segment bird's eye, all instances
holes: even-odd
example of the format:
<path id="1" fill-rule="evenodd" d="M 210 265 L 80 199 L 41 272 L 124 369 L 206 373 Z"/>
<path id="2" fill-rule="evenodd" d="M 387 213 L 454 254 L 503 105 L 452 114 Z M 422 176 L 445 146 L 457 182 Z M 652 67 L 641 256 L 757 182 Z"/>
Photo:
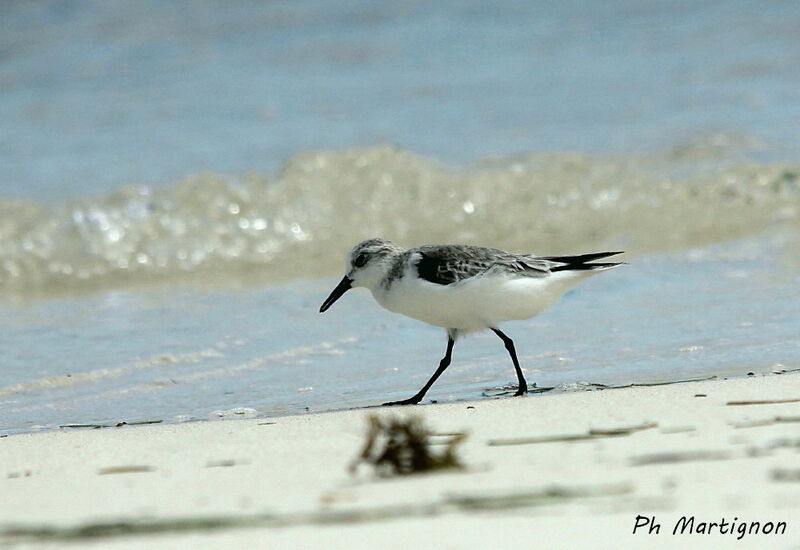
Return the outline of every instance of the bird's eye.
<path id="1" fill-rule="evenodd" d="M 354 266 L 358 267 L 362 267 L 366 264 L 367 260 L 368 259 L 366 254 L 364 253 L 360 253 L 353 262 Z"/>

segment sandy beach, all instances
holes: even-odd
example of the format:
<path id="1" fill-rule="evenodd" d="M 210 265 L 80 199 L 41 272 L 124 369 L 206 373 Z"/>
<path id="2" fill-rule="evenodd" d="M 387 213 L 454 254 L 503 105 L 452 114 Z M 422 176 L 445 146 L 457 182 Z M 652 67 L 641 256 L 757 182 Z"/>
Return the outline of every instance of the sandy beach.
<path id="1" fill-rule="evenodd" d="M 406 548 L 411 547 L 460 548 L 501 547 L 508 548 L 800 548 L 800 374 L 777 375 L 598 391 L 537 395 L 395 409 L 365 409 L 277 418 L 80 430 L 16 435 L 0 438 L 0 543 L 15 548 L 87 547 L 92 548 Z M 354 476 L 347 471 L 364 444 L 369 415 L 384 417 L 417 415 L 433 433 L 467 433 L 457 452 L 464 468 L 401 476 L 379 477 L 364 463 Z M 681 517 L 695 518 L 693 528 L 672 534 Z M 750 529 L 738 541 L 740 523 Z M 701 522 L 709 533 L 697 533 Z"/>

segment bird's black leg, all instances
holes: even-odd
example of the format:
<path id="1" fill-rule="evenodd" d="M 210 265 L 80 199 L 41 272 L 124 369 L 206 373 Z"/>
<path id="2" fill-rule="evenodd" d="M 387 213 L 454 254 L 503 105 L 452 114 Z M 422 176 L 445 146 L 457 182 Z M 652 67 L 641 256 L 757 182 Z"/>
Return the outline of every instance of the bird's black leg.
<path id="1" fill-rule="evenodd" d="M 409 399 L 399 401 L 383 403 L 384 406 L 401 405 L 415 404 L 419 403 L 429 389 L 450 364 L 452 351 L 455 341 L 455 340 L 452 334 L 448 334 L 448 340 L 446 354 L 441 360 L 437 370 L 419 392 Z"/>
<path id="2" fill-rule="evenodd" d="M 493 332 L 502 339 L 514 365 L 517 376 L 519 385 L 515 396 L 520 396 L 525 394 L 528 390 L 526 381 L 524 377 L 518 361 L 514 345 L 512 339 L 510 338 L 498 329 L 492 328 Z"/>

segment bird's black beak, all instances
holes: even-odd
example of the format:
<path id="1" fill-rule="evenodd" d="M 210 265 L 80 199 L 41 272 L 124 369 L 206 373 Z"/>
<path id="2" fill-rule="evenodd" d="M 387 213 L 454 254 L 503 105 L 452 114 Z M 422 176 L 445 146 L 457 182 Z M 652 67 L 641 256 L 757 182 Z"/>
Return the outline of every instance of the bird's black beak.
<path id="1" fill-rule="evenodd" d="M 347 291 L 352 288 L 352 280 L 345 275 L 338 285 L 334 289 L 324 302 L 320 308 L 320 313 L 324 312 Z"/>

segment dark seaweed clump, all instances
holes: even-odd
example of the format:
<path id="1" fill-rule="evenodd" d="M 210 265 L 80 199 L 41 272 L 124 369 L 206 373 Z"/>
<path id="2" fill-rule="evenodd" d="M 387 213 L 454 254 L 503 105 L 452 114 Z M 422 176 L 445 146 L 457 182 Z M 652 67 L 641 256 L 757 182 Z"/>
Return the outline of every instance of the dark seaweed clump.
<path id="1" fill-rule="evenodd" d="M 464 467 L 456 454 L 458 445 L 466 438 L 464 433 L 443 434 L 434 434 L 426 428 L 420 418 L 413 416 L 403 419 L 395 417 L 380 419 L 376 414 L 368 417 L 368 427 L 364 449 L 349 468 L 353 474 L 361 463 L 371 464 L 379 476 L 401 475 Z M 439 451 L 433 448 L 440 447 Z"/>

